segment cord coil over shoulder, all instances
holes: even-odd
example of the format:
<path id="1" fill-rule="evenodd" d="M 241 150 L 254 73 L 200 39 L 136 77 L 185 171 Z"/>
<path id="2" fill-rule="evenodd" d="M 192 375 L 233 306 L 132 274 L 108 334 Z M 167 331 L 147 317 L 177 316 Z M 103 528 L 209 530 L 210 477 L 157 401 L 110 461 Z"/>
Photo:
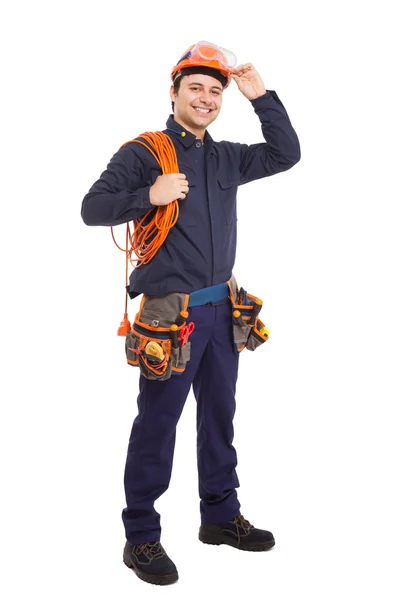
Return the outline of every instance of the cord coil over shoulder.
<path id="1" fill-rule="evenodd" d="M 112 226 L 111 232 L 114 243 L 120 250 L 126 252 L 126 271 L 125 275 L 126 289 L 128 285 L 129 261 L 133 267 L 138 268 L 152 260 L 165 241 L 171 228 L 176 224 L 179 214 L 179 208 L 178 199 L 165 206 L 160 206 L 147 212 L 142 218 L 133 220 L 133 233 L 127 222 L 126 235 L 126 249 L 120 247 L 116 241 Z M 179 169 L 175 147 L 169 136 L 160 131 L 146 132 L 140 135 L 138 139 L 131 140 L 123 144 L 121 148 L 130 143 L 138 143 L 145 147 L 153 156 L 159 165 L 163 174 L 179 173 Z M 131 330 L 131 325 L 128 319 L 127 309 L 128 303 L 128 294 L 126 291 L 124 317 L 118 330 L 118 336 L 124 336 Z M 137 258 L 131 258 L 134 253 Z M 154 215 L 149 216 L 154 210 Z"/>

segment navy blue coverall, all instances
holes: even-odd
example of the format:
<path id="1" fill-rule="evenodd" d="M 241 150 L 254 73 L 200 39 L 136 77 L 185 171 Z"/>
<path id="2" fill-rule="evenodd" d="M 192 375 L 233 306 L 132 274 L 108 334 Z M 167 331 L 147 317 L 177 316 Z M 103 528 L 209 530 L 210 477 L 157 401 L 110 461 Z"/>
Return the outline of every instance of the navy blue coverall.
<path id="1" fill-rule="evenodd" d="M 191 385 L 197 402 L 197 450 L 201 520 L 205 523 L 222 523 L 240 514 L 240 506 L 237 496 L 236 453 L 232 444 L 238 359 L 232 336 L 232 308 L 226 298 L 189 308 L 189 321 L 196 323 L 191 338 L 191 357 L 183 374 L 164 381 L 152 381 L 140 376 L 137 416 L 133 424 L 128 449 L 124 480 L 127 505 L 122 514 L 127 539 L 132 545 L 160 540 L 160 517 L 153 504 L 168 488 L 171 475 L 176 427 Z M 179 218 L 163 245 L 150 263 L 134 270 L 130 277 L 129 291 L 132 297 L 138 294 L 161 296 L 174 292 L 190 293 L 228 281 L 231 276 L 236 254 L 236 194 L 239 185 L 287 170 L 300 160 L 299 142 L 283 104 L 273 90 L 250 102 L 260 120 L 265 142 L 251 145 L 227 142 L 214 142 L 207 131 L 203 143 L 169 116 L 165 133 L 170 136 L 176 148 L 179 170 L 186 175 L 189 185 L 188 197 L 180 203 Z M 154 157 L 140 144 L 130 143 L 114 154 L 107 168 L 85 197 L 82 204 L 82 218 L 87 225 L 111 226 L 127 222 L 142 216 L 154 208 L 149 199 L 149 189 L 162 172 Z"/>

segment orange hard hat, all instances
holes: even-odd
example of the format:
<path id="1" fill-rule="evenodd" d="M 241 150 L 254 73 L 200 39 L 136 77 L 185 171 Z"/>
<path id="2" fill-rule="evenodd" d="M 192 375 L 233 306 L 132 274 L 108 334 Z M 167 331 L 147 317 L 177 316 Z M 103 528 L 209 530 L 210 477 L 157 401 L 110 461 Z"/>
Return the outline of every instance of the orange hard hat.
<path id="1" fill-rule="evenodd" d="M 231 80 L 231 76 L 230 69 L 234 67 L 237 61 L 236 57 L 232 52 L 210 42 L 201 41 L 196 44 L 190 46 L 178 62 L 173 68 L 171 74 L 172 82 L 176 78 L 177 74 L 183 69 L 190 67 L 207 67 L 217 70 L 223 74 L 227 79 L 226 88 Z"/>

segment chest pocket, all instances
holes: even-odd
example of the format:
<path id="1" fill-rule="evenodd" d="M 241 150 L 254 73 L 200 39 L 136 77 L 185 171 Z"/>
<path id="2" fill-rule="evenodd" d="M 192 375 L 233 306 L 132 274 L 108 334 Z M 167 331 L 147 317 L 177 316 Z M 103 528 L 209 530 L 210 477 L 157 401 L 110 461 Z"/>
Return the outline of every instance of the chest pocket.
<path id="1" fill-rule="evenodd" d="M 218 178 L 218 187 L 221 204 L 225 214 L 226 220 L 229 225 L 232 223 L 237 221 L 237 208 L 236 203 L 237 189 L 239 184 L 239 180 L 230 180 L 227 178 Z"/>

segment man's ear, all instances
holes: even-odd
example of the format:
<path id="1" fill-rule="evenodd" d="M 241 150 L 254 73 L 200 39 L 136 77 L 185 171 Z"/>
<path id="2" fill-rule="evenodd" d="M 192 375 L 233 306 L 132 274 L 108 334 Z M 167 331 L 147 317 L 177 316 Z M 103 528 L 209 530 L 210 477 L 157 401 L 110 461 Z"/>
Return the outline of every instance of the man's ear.
<path id="1" fill-rule="evenodd" d="M 175 102 L 177 94 L 176 93 L 173 85 L 171 85 L 170 90 L 170 98 L 172 102 Z"/>

